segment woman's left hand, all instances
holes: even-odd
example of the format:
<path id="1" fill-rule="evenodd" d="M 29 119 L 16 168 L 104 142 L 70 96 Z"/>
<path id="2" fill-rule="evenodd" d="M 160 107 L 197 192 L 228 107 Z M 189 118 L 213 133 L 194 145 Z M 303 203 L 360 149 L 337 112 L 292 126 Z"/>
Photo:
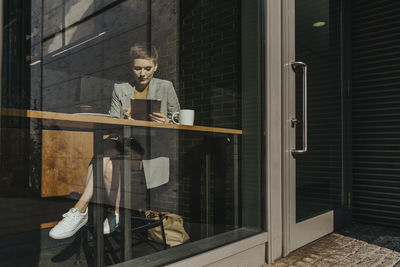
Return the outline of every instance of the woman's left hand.
<path id="1" fill-rule="evenodd" d="M 128 108 L 124 109 L 124 118 L 126 119 L 133 120 L 133 118 L 131 116 L 131 108 Z"/>
<path id="2" fill-rule="evenodd" d="M 163 113 L 159 112 L 159 113 L 154 112 L 149 114 L 150 119 L 154 122 L 163 123 L 170 123 L 171 121 L 171 119 L 167 118 Z"/>

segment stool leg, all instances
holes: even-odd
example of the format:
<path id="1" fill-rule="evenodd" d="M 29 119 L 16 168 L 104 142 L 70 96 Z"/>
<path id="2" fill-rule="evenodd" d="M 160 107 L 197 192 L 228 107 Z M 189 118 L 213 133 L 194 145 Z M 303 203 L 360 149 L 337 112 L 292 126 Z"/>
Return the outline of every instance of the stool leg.
<path id="1" fill-rule="evenodd" d="M 83 247 L 83 231 L 85 228 L 86 227 L 82 227 L 78 232 L 77 235 L 77 240 L 76 255 L 74 264 L 76 265 L 80 265 L 81 263 L 81 257 L 80 259 L 81 250 Z"/>
<path id="2" fill-rule="evenodd" d="M 167 249 L 168 247 L 166 242 L 166 238 L 165 233 L 163 222 L 162 214 L 163 213 L 159 212 L 159 216 L 160 224 L 161 231 L 163 242 L 164 249 Z"/>

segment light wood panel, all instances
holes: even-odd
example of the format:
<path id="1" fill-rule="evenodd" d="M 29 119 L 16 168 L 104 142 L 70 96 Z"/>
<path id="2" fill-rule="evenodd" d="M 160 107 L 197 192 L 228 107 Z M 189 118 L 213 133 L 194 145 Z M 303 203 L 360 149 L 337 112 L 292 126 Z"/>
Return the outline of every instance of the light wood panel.
<path id="1" fill-rule="evenodd" d="M 70 131 L 50 130 L 42 130 L 42 183 L 41 194 L 43 197 L 68 195 L 72 192 L 82 193 L 86 182 L 86 178 L 87 168 L 93 156 L 93 133 L 89 132 Z"/>
<path id="2" fill-rule="evenodd" d="M 164 124 L 147 121 L 131 120 L 114 118 L 103 116 L 82 115 L 74 114 L 29 110 L 23 110 L 3 108 L 1 111 L 1 116 L 13 116 L 31 118 L 41 119 L 48 125 L 53 125 L 61 126 L 60 122 L 69 122 L 67 126 L 70 127 L 74 127 L 91 128 L 96 124 L 107 125 L 119 125 L 148 127 L 159 128 L 182 130 L 199 131 L 204 132 L 223 133 L 241 135 L 243 130 L 200 126 L 191 126 L 171 124 Z"/>
<path id="3" fill-rule="evenodd" d="M 40 229 L 44 229 L 53 227 L 59 222 L 57 221 L 51 221 L 53 222 L 49 222 L 41 223 L 40 225 Z"/>

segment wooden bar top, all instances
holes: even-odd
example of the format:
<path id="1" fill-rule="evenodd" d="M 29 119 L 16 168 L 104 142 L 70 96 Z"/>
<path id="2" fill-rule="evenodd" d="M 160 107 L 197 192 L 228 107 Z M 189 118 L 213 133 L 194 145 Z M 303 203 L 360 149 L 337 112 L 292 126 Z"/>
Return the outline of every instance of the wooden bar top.
<path id="1" fill-rule="evenodd" d="M 56 124 L 59 122 L 66 122 L 67 126 L 69 122 L 71 127 L 75 127 L 92 128 L 96 124 L 110 125 L 133 126 L 148 127 L 169 129 L 184 130 L 206 132 L 242 135 L 242 130 L 212 127 L 202 126 L 191 126 L 172 124 L 164 124 L 148 121 L 131 120 L 115 118 L 103 116 L 86 115 L 62 113 L 50 112 L 45 111 L 27 110 L 18 109 L 2 108 L 1 111 L 1 116 L 8 116 L 21 117 L 35 119 L 41 119 L 47 121 L 52 121 Z"/>

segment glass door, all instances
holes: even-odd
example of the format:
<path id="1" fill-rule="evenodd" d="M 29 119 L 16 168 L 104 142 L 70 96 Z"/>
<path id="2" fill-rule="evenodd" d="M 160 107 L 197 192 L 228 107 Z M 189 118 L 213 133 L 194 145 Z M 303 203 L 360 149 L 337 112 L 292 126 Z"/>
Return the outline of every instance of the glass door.
<path id="1" fill-rule="evenodd" d="M 334 223 L 334 210 L 340 208 L 343 202 L 343 135 L 342 66 L 341 10 L 341 0 L 285 0 L 284 5 L 284 39 L 284 50 L 283 54 L 284 66 L 284 133 L 285 159 L 284 164 L 286 200 L 285 254 L 333 231 Z"/>

